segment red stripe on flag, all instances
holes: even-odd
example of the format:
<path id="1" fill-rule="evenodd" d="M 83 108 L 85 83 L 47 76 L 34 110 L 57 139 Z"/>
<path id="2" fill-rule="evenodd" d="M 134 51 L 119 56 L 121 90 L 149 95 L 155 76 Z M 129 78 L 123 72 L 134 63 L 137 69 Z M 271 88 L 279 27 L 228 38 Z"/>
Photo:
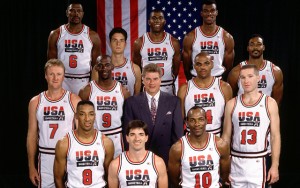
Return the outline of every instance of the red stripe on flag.
<path id="1" fill-rule="evenodd" d="M 105 1 L 103 0 L 98 0 L 97 3 L 97 31 L 99 35 L 101 42 L 101 50 L 102 54 L 106 54 L 106 36 L 105 19 L 101 19 L 101 18 L 105 18 Z"/>
<path id="2" fill-rule="evenodd" d="M 113 13 L 114 17 L 114 27 L 122 27 L 122 8 L 121 3 L 122 5 L 122 0 L 114 0 L 114 9 L 113 7 L 114 15 Z"/>
<path id="3" fill-rule="evenodd" d="M 131 35 L 130 42 L 130 46 L 132 47 L 135 40 L 139 37 L 138 34 L 138 11 L 139 13 L 138 6 L 138 1 L 134 0 L 130 0 L 130 31 Z M 131 57 L 131 54 L 130 55 Z"/>

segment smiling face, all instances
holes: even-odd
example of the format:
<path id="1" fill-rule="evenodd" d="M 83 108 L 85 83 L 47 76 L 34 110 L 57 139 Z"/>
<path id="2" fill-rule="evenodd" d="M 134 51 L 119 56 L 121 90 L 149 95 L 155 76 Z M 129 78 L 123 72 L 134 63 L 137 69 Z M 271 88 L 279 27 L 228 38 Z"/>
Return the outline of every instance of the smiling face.
<path id="1" fill-rule="evenodd" d="M 164 31 L 164 27 L 166 23 L 166 20 L 165 20 L 163 12 L 159 12 L 159 11 L 157 12 L 152 12 L 150 15 L 150 20 L 149 18 L 148 23 L 152 32 L 162 32 Z"/>
<path id="2" fill-rule="evenodd" d="M 188 114 L 187 115 L 187 122 L 188 126 L 190 129 L 190 134 L 194 136 L 198 137 L 202 136 L 205 131 L 206 133 L 206 125 L 207 123 L 206 114 L 205 110 L 204 110 L 200 108 L 195 108 L 197 109 L 193 109 L 189 110 Z"/>
<path id="3" fill-rule="evenodd" d="M 94 123 L 96 115 L 94 107 L 90 104 L 86 104 L 80 105 L 79 103 L 79 107 L 78 105 L 77 110 L 75 116 L 78 121 L 78 129 L 80 129 L 84 131 L 90 131 L 94 129 Z"/>
<path id="4" fill-rule="evenodd" d="M 145 90 L 149 95 L 153 96 L 157 93 L 159 92 L 161 83 L 161 78 L 158 72 L 147 72 L 143 78 L 143 82 Z"/>
<path id="5" fill-rule="evenodd" d="M 97 63 L 96 70 L 98 71 L 99 79 L 100 80 L 106 80 L 111 79 L 112 70 L 114 69 L 114 65 L 112 63 L 110 56 L 105 55 L 104 54 L 100 60 L 97 59 L 98 65 Z"/>
<path id="6" fill-rule="evenodd" d="M 128 135 L 126 135 L 126 139 L 129 144 L 129 147 L 134 150 L 137 151 L 139 151 L 145 149 L 145 144 L 148 140 L 148 134 L 147 136 L 143 128 L 134 128 L 130 130 Z"/>

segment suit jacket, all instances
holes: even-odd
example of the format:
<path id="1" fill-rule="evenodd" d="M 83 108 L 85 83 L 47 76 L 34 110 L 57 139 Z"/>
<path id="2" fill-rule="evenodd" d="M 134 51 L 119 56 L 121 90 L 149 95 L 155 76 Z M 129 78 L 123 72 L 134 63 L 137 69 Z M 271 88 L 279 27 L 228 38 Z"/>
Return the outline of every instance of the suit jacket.
<path id="1" fill-rule="evenodd" d="M 125 132 L 129 121 L 137 119 L 144 121 L 148 125 L 149 135 L 148 141 L 146 144 L 146 149 L 151 151 L 163 158 L 167 166 L 168 164 L 169 148 L 179 139 L 184 135 L 183 126 L 183 121 L 180 104 L 180 99 L 176 96 L 171 95 L 165 92 L 160 91 L 160 93 L 157 110 L 155 124 L 152 123 L 151 114 L 146 93 L 142 92 L 138 95 L 132 96 L 125 100 L 125 104 L 123 114 L 124 121 L 123 134 L 125 136 Z M 125 145 L 125 149 L 128 150 L 128 143 L 124 140 Z"/>

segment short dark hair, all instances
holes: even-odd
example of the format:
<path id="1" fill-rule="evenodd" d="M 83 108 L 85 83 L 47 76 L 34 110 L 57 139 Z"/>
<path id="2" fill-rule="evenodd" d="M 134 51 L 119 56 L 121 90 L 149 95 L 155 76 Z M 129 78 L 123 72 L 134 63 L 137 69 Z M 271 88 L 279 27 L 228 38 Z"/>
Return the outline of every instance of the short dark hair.
<path id="1" fill-rule="evenodd" d="M 76 109 L 77 113 L 79 111 L 79 107 L 87 104 L 88 105 L 92 106 L 94 109 L 94 103 L 89 100 L 82 100 L 78 102 Z"/>
<path id="2" fill-rule="evenodd" d="M 127 32 L 121 27 L 115 27 L 110 31 L 109 36 L 110 42 L 112 38 L 112 37 L 115 33 L 119 33 L 123 34 L 123 35 L 125 39 L 126 42 L 127 40 Z"/>
<path id="3" fill-rule="evenodd" d="M 198 109 L 201 111 L 205 112 L 203 113 L 205 114 L 206 114 L 206 113 L 205 109 L 197 105 L 196 105 L 192 107 L 188 110 L 186 120 L 188 120 L 188 118 L 190 111 Z M 205 119 L 206 119 L 206 115 L 205 115 Z"/>
<path id="4" fill-rule="evenodd" d="M 251 34 L 251 37 L 250 35 L 248 42 L 250 39 L 257 38 L 255 37 L 261 38 L 264 43 L 264 39 L 262 35 L 261 34 L 253 33 L 255 34 Z"/>
<path id="5" fill-rule="evenodd" d="M 148 127 L 146 123 L 140 120 L 133 120 L 129 122 L 127 127 L 126 128 L 126 135 L 128 136 L 131 129 L 140 128 L 144 130 L 146 136 L 147 134 L 148 136 Z"/>
<path id="6" fill-rule="evenodd" d="M 203 0 L 202 5 L 205 5 L 203 4 L 208 5 L 214 4 L 217 5 L 216 1 L 214 0 Z"/>

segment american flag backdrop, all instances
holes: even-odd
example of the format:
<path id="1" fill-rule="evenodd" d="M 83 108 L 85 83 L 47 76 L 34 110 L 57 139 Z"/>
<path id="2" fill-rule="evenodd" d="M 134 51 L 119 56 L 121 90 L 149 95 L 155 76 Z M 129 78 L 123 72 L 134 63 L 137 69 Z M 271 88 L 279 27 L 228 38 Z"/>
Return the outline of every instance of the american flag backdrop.
<path id="1" fill-rule="evenodd" d="M 97 30 L 102 42 L 102 54 L 112 54 L 109 45 L 109 33 L 113 27 L 122 27 L 127 31 L 128 35 L 127 44 L 124 56 L 130 59 L 131 55 L 131 47 L 135 39 L 136 39 L 149 30 L 148 21 L 148 17 L 152 9 L 160 9 L 164 11 L 166 22 L 165 31 L 171 34 L 180 41 L 181 45 L 184 37 L 187 33 L 202 23 L 200 14 L 201 6 L 201 0 L 97 0 Z M 181 70 L 179 74 L 183 74 L 183 70 Z"/>

